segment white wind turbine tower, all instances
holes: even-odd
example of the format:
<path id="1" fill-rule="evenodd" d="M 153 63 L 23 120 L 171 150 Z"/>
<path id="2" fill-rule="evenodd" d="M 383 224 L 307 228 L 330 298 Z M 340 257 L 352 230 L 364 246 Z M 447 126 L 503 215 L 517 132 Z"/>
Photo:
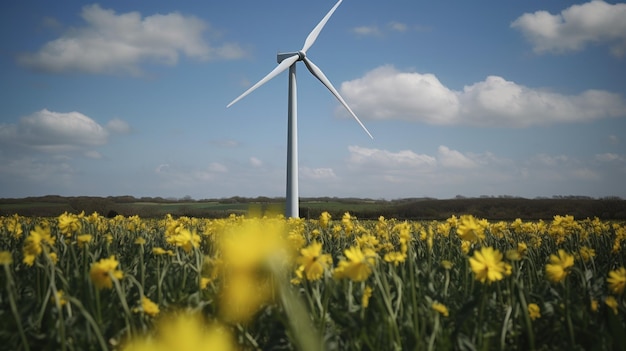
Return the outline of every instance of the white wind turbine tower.
<path id="1" fill-rule="evenodd" d="M 285 216 L 299 218 L 298 169 L 297 132 L 297 100 L 296 77 L 296 61 L 303 61 L 308 69 L 321 83 L 325 85 L 336 98 L 343 105 L 370 137 L 373 139 L 371 134 L 347 104 L 321 70 L 306 57 L 306 52 L 314 43 L 322 29 L 337 7 L 341 4 L 342 0 L 339 0 L 334 6 L 318 24 L 307 37 L 301 50 L 296 52 L 282 53 L 277 53 L 277 60 L 279 64 L 268 74 L 245 92 L 228 104 L 227 108 L 231 106 L 265 83 L 284 71 L 289 68 L 288 118 L 288 136 L 287 169 L 286 207 Z"/>

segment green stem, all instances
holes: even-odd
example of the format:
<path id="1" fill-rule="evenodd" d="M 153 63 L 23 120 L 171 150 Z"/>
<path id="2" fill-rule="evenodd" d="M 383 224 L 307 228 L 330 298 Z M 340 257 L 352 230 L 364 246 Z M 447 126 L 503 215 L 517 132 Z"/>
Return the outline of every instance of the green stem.
<path id="1" fill-rule="evenodd" d="M 50 267 L 50 275 L 51 273 L 50 282 L 50 287 L 52 291 L 52 295 L 54 299 L 55 305 L 58 311 L 58 319 L 57 323 L 60 336 L 61 348 L 62 351 L 66 351 L 66 337 L 64 320 L 63 311 L 59 299 L 58 295 L 58 291 L 56 287 L 55 270 L 54 264 L 50 258 L 48 254 L 47 250 L 45 250 L 45 254 L 47 261 L 48 266 Z"/>
<path id="2" fill-rule="evenodd" d="M 16 300 L 15 296 L 17 295 L 14 289 L 14 283 L 11 271 L 8 264 L 4 264 L 4 269 L 7 277 L 6 286 L 9 298 L 9 301 L 13 315 L 14 316 L 20 337 L 24 346 L 24 350 L 28 351 L 30 350 L 27 339 L 22 326 L 20 317 L 18 312 Z"/>
<path id="3" fill-rule="evenodd" d="M 434 344 L 439 327 L 440 319 L 440 317 L 438 311 L 436 317 L 435 315 L 435 320 L 432 333 L 429 339 L 428 350 L 428 351 L 432 351 L 434 347 Z"/>
<path id="4" fill-rule="evenodd" d="M 522 314 L 524 318 L 528 335 L 528 339 L 530 347 L 530 351 L 535 349 L 534 334 L 532 324 L 529 315 L 527 302 L 525 298 L 524 292 L 522 287 L 517 284 L 515 284 L 522 307 Z"/>
<path id="5" fill-rule="evenodd" d="M 130 323 L 132 316 L 126 300 L 125 294 L 123 292 L 120 284 L 118 279 L 109 273 L 110 277 L 113 282 L 118 296 L 122 305 L 123 309 L 125 313 L 125 320 L 127 328 L 129 332 L 129 337 L 132 337 L 133 331 L 132 324 Z"/>

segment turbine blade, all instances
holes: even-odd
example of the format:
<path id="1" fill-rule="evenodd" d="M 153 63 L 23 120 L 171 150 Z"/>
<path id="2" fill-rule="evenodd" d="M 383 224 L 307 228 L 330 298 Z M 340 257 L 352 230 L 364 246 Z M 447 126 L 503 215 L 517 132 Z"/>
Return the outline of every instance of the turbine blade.
<path id="1" fill-rule="evenodd" d="M 313 44 L 316 40 L 319 34 L 326 23 L 339 5 L 341 4 L 342 0 L 339 0 L 334 6 L 318 24 L 312 31 L 308 36 L 305 41 L 304 45 L 301 51 L 306 52 Z"/>
<path id="2" fill-rule="evenodd" d="M 348 111 L 360 125 L 370 137 L 372 139 L 374 138 L 371 134 L 360 120 L 347 104 L 337 91 L 332 84 L 320 69 L 312 62 L 308 58 L 304 57 L 303 61 L 311 73 L 326 86 L 337 99 Z"/>
<path id="3" fill-rule="evenodd" d="M 247 90 L 242 94 L 227 105 L 227 108 L 231 106 L 265 83 L 284 71 L 290 67 L 294 63 L 298 60 L 299 56 L 295 53 L 294 55 L 284 60 L 279 64 L 268 74 L 254 85 Z"/>

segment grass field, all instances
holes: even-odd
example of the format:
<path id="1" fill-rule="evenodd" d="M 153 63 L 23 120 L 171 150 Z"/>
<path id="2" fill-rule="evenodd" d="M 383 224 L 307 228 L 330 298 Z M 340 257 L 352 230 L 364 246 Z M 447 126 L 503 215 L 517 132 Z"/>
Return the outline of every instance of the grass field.
<path id="1" fill-rule="evenodd" d="M 326 211 L 316 219 L 286 219 L 281 216 L 257 217 L 235 215 L 219 219 L 165 216 L 149 220 L 136 216 L 106 218 L 97 214 L 65 214 L 55 217 L 0 216 L 0 337 L 2 348 L 14 350 L 337 350 L 502 350 L 625 349 L 626 321 L 626 268 L 626 223 L 558 216 L 548 221 L 490 221 L 469 215 L 455 216 L 439 221 L 405 221 L 393 219 L 361 220 L 347 213 L 334 218 Z"/>

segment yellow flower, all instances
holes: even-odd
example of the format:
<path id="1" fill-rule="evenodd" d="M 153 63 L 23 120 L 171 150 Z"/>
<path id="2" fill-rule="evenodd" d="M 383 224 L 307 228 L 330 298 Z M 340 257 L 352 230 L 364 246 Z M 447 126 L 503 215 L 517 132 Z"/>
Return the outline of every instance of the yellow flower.
<path id="1" fill-rule="evenodd" d="M 386 262 L 392 263 L 395 265 L 393 266 L 398 266 L 400 262 L 405 262 L 407 256 L 406 253 L 404 253 L 396 251 L 391 251 L 393 252 L 386 253 L 383 258 Z"/>
<path id="2" fill-rule="evenodd" d="M 619 314 L 618 313 L 618 303 L 615 297 L 613 296 L 608 296 L 605 300 L 605 304 L 612 310 L 615 315 Z"/>
<path id="3" fill-rule="evenodd" d="M 80 217 L 76 215 L 65 212 L 58 217 L 58 223 L 59 229 L 64 235 L 69 236 L 78 231 L 81 227 Z"/>
<path id="4" fill-rule="evenodd" d="M 83 235 L 79 235 L 76 237 L 79 248 L 82 248 L 92 240 L 92 235 L 88 234 L 81 234 Z"/>
<path id="5" fill-rule="evenodd" d="M 43 250 L 41 244 L 46 243 L 50 245 L 54 245 L 55 239 L 51 237 L 50 228 L 48 227 L 44 227 L 37 225 L 35 229 L 31 230 L 29 235 L 26 239 L 24 243 L 23 252 L 24 256 L 23 261 L 26 265 L 32 266 L 37 256 L 41 254 Z"/>
<path id="6" fill-rule="evenodd" d="M 513 261 L 517 261 L 521 260 L 521 256 L 518 250 L 514 249 L 511 249 L 506 251 L 505 255 L 507 259 Z"/>
<path id="7" fill-rule="evenodd" d="M 329 225 L 330 221 L 332 217 L 328 212 L 324 211 L 320 216 L 319 219 L 319 223 L 322 228 L 327 228 Z"/>
<path id="8" fill-rule="evenodd" d="M 152 253 L 156 255 L 164 255 L 166 252 L 167 251 L 160 247 L 155 247 L 152 249 Z"/>
<path id="9" fill-rule="evenodd" d="M 540 308 L 537 304 L 533 303 L 530 303 L 528 306 L 528 311 L 529 317 L 533 320 L 537 319 L 541 317 Z"/>
<path id="10" fill-rule="evenodd" d="M 108 288 L 108 289 L 112 288 L 113 284 L 112 277 L 119 279 L 123 278 L 123 272 L 117 269 L 119 263 L 113 255 L 109 258 L 104 258 L 97 262 L 92 264 L 90 272 L 90 277 L 94 285 L 99 289 Z"/>
<path id="11" fill-rule="evenodd" d="M 298 277 L 302 279 L 302 272 L 308 281 L 314 281 L 321 278 L 327 265 L 332 265 L 332 257 L 328 254 L 322 254 L 322 244 L 318 242 L 313 242 L 307 247 L 300 250 L 301 256 L 297 258 L 297 263 L 300 265 L 296 272 Z"/>
<path id="12" fill-rule="evenodd" d="M 222 319 L 229 322 L 236 323 L 248 323 L 254 316 L 264 305 L 272 300 L 272 284 L 269 278 L 263 279 L 251 272 L 250 273 L 238 272 L 225 277 L 220 288 L 219 303 L 219 312 Z"/>
<path id="13" fill-rule="evenodd" d="M 369 305 L 369 300 L 372 294 L 372 288 L 369 286 L 365 286 L 363 293 L 361 304 L 363 308 L 367 308 Z"/>
<path id="14" fill-rule="evenodd" d="M 524 256 L 526 254 L 527 250 L 527 244 L 523 242 L 519 242 L 517 245 L 517 250 L 520 256 Z"/>
<path id="15" fill-rule="evenodd" d="M 595 250 L 586 246 L 582 246 L 579 251 L 579 254 L 583 261 L 586 262 L 587 262 L 597 255 L 595 254 Z"/>
<path id="16" fill-rule="evenodd" d="M 172 250 L 166 250 L 160 247 L 155 247 L 152 249 L 152 253 L 157 256 L 162 255 L 166 255 L 173 256 L 175 255 Z"/>
<path id="17" fill-rule="evenodd" d="M 592 312 L 597 312 L 599 305 L 598 301 L 594 299 L 593 299 L 590 304 L 590 308 Z"/>
<path id="18" fill-rule="evenodd" d="M 59 306 L 63 306 L 67 304 L 67 300 L 65 296 L 65 294 L 63 290 L 57 290 L 56 296 L 56 300 L 59 302 Z M 54 295 L 50 297 L 50 302 L 53 304 L 55 304 L 55 297 Z"/>
<path id="19" fill-rule="evenodd" d="M 170 315 L 160 320 L 156 326 L 156 333 L 154 338 L 136 338 L 121 349 L 125 351 L 167 351 L 171 350 L 186 351 L 211 351 L 215 350 L 226 351 L 236 350 L 234 340 L 228 329 L 216 323 L 205 323 L 201 315 L 195 314 L 180 313 L 178 314 Z"/>
<path id="20" fill-rule="evenodd" d="M 48 254 L 49 257 L 52 262 L 52 263 L 56 264 L 58 261 L 58 257 L 56 253 L 54 252 L 52 252 Z"/>
<path id="21" fill-rule="evenodd" d="M 210 278 L 202 277 L 200 279 L 200 289 L 203 290 L 207 288 L 209 284 L 212 280 Z"/>
<path id="22" fill-rule="evenodd" d="M 445 305 L 435 301 L 431 306 L 431 308 L 445 317 L 447 317 L 449 316 L 449 312 L 446 306 Z"/>
<path id="23" fill-rule="evenodd" d="M 481 222 L 471 215 L 464 215 L 460 217 L 460 222 L 457 228 L 457 234 L 462 240 L 471 241 L 484 240 L 485 238 L 484 227 Z"/>
<path id="24" fill-rule="evenodd" d="M 14 238 L 19 239 L 23 233 L 22 224 L 21 220 L 19 216 L 20 215 L 15 214 L 7 220 L 6 226 L 8 231 L 12 234 Z"/>
<path id="25" fill-rule="evenodd" d="M 342 218 L 342 223 L 346 234 L 351 234 L 354 229 L 354 225 L 352 221 L 352 217 L 349 212 L 345 212 Z"/>
<path id="26" fill-rule="evenodd" d="M 614 294 L 621 295 L 624 291 L 626 284 L 626 268 L 621 267 L 616 270 L 609 272 L 609 277 L 607 278 L 607 282 L 609 286 L 609 290 Z"/>
<path id="27" fill-rule="evenodd" d="M 195 230 L 193 232 L 185 228 L 179 228 L 174 235 L 168 238 L 168 242 L 174 244 L 175 246 L 182 247 L 184 251 L 188 253 L 194 248 L 198 248 L 201 240 L 201 237 L 197 234 Z"/>
<path id="28" fill-rule="evenodd" d="M 372 268 L 375 262 L 376 253 L 372 250 L 367 248 L 362 251 L 357 245 L 343 251 L 347 259 L 340 261 L 339 264 L 334 273 L 335 278 L 342 278 L 346 277 L 355 282 L 358 282 L 366 280 L 372 272 Z"/>
<path id="29" fill-rule="evenodd" d="M 470 250 L 471 246 L 471 242 L 466 240 L 462 240 L 461 243 L 461 250 L 464 254 L 468 254 Z"/>
<path id="30" fill-rule="evenodd" d="M 441 265 L 444 269 L 448 270 L 452 269 L 454 263 L 448 260 L 443 260 L 441 261 Z"/>
<path id="31" fill-rule="evenodd" d="M 469 260 L 472 270 L 475 273 L 476 277 L 481 283 L 497 281 L 503 279 L 507 271 L 506 263 L 502 261 L 502 255 L 499 251 L 489 247 L 483 247 L 480 251 L 476 251 L 473 256 Z"/>
<path id="32" fill-rule="evenodd" d="M 144 296 L 143 296 L 141 300 L 141 311 L 146 314 L 152 317 L 154 317 L 158 315 L 160 311 L 159 306 L 148 298 Z M 139 312 L 139 309 L 136 309 L 135 312 Z"/>
<path id="33" fill-rule="evenodd" d="M 545 270 L 548 278 L 551 282 L 556 283 L 563 281 L 566 277 L 568 273 L 570 267 L 574 266 L 574 257 L 563 250 L 559 248 L 558 255 L 551 254 L 550 259 L 550 263 L 546 265 Z"/>
<path id="34" fill-rule="evenodd" d="M 11 253 L 8 251 L 1 251 L 0 254 L 0 265 L 9 265 L 13 262 Z"/>
<path id="35" fill-rule="evenodd" d="M 146 242 L 146 241 L 143 237 L 139 237 L 135 239 L 134 244 L 140 245 L 144 245 Z"/>
<path id="36" fill-rule="evenodd" d="M 217 248 L 220 254 L 219 272 L 221 284 L 218 299 L 219 314 L 225 321 L 247 323 L 264 305 L 272 300 L 274 296 L 272 272 L 292 264 L 295 254 L 287 241 L 287 220 L 276 218 L 248 219 L 233 219 L 231 223 L 225 227 L 222 233 L 217 234 L 219 238 Z"/>

